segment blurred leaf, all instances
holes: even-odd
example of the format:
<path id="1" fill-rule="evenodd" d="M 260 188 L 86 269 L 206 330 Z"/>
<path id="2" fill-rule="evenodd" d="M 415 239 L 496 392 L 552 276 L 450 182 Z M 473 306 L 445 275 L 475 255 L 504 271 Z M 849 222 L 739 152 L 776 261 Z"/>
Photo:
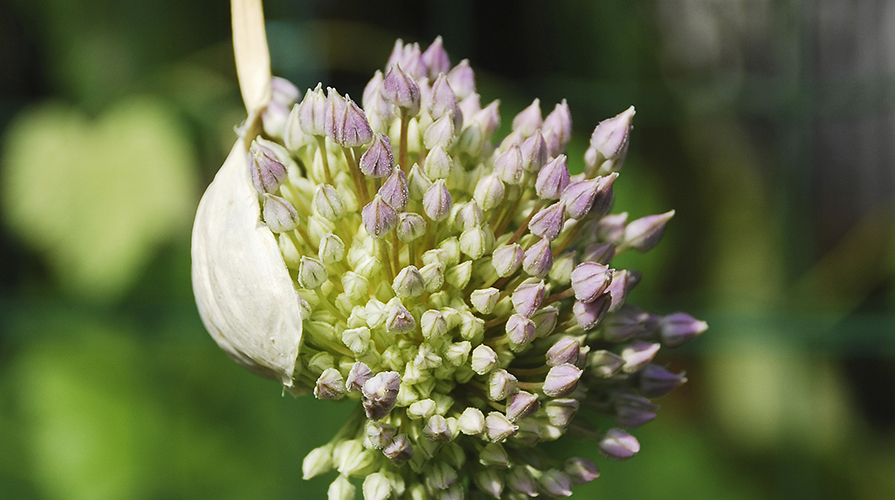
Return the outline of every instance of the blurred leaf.
<path id="1" fill-rule="evenodd" d="M 70 292 L 94 299 L 113 299 L 131 285 L 156 246 L 170 236 L 179 224 L 188 224 L 193 207 L 194 153 L 176 115 L 162 103 L 150 98 L 138 97 L 119 103 L 97 120 L 90 120 L 76 110 L 57 104 L 46 104 L 22 113 L 10 127 L 4 141 L 5 151 L 1 196 L 8 222 L 21 238 L 46 254 L 62 283 Z"/>

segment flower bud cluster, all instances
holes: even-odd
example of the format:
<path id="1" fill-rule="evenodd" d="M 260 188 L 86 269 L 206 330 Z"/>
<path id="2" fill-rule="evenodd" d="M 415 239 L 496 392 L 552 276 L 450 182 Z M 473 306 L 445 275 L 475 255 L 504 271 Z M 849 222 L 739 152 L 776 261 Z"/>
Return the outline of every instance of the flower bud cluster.
<path id="1" fill-rule="evenodd" d="M 281 81 L 261 136 L 250 141 L 246 176 L 259 200 L 258 218 L 274 235 L 300 301 L 303 334 L 292 383 L 322 399 L 355 400 L 358 408 L 336 437 L 307 456 L 302 467 L 306 479 L 334 470 L 339 474 L 328 490 L 330 498 L 354 498 L 355 487 L 347 478 L 363 477 L 363 498 L 466 498 L 474 490 L 495 498 L 562 497 L 600 474 L 593 462 L 580 458 L 554 462 L 536 451 L 538 442 L 555 440 L 572 429 L 596 439 L 600 453 L 612 460 L 624 460 L 639 452 L 639 442 L 627 431 L 654 419 L 658 407 L 652 402 L 687 380 L 655 359 L 662 347 L 677 347 L 704 332 L 707 324 L 681 312 L 658 317 L 625 302 L 628 294 L 641 278 L 636 272 L 612 268 L 614 257 L 627 250 L 647 251 L 658 243 L 674 211 L 629 221 L 626 214 L 611 215 L 613 186 L 627 151 L 633 108 L 599 124 L 593 132 L 583 174 L 572 174 L 565 150 L 573 134 L 569 105 L 563 100 L 544 118 L 538 99 L 514 117 L 510 134 L 499 143 L 493 138 L 501 120 L 497 101 L 482 106 L 473 71 L 465 60 L 453 67 L 439 37 L 427 49 L 397 41 L 387 64 L 365 87 L 361 106 L 332 88 L 308 90 L 299 102 L 299 93 Z M 580 414 L 604 414 L 616 422 L 605 429 L 594 429 Z"/>

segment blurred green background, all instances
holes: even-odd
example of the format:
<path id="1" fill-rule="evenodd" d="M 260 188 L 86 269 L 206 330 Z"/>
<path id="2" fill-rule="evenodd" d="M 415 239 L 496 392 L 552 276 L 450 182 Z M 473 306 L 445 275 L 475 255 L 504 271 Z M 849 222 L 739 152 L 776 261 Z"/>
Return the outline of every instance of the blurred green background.
<path id="1" fill-rule="evenodd" d="M 377 2 L 266 0 L 265 10 L 274 71 L 304 89 L 321 81 L 357 97 L 375 68 L 383 67 L 395 38 L 427 44 L 440 33 L 454 61 L 470 58 L 484 102 L 499 97 L 505 125 L 536 96 L 545 110 L 567 97 L 576 124 L 570 155 L 579 163 L 595 123 L 635 104 L 637 115 L 628 161 L 617 184 L 617 208 L 638 216 L 674 208 L 678 211 L 660 248 L 619 263 L 645 272 L 633 301 L 659 314 L 683 309 L 710 322 L 708 334 L 662 358 L 672 369 L 686 370 L 691 382 L 661 400 L 660 418 L 637 431 L 644 449 L 625 464 L 596 459 L 604 476 L 576 492 L 576 498 L 654 499 L 895 498 L 895 254 L 892 246 L 895 182 L 895 3 L 885 0 L 676 0 Z M 230 361 L 203 330 L 192 299 L 189 274 L 189 230 L 199 197 L 235 140 L 233 128 L 243 117 L 233 64 L 227 3 L 219 0 L 9 0 L 0 3 L 0 474 L 0 497 L 14 499 L 323 498 L 330 476 L 303 482 L 300 462 L 306 451 L 327 441 L 351 407 L 306 397 L 294 399 Z M 554 444 L 557 453 L 596 456 L 592 445 Z"/>

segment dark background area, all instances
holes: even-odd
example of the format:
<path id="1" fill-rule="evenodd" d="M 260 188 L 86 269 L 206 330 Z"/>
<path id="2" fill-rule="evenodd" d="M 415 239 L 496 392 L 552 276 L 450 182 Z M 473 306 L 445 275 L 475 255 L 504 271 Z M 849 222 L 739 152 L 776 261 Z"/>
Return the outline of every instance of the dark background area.
<path id="1" fill-rule="evenodd" d="M 379 2 L 266 0 L 265 7 L 273 70 L 303 89 L 321 82 L 358 97 L 373 71 L 383 67 L 396 37 L 426 46 L 440 34 L 454 62 L 470 59 L 484 103 L 499 97 L 505 134 L 514 115 L 538 96 L 545 112 L 566 97 L 575 123 L 569 157 L 580 168 L 590 132 L 598 122 L 633 105 L 638 109 L 628 158 L 617 184 L 616 209 L 634 217 L 676 209 L 663 243 L 650 254 L 627 256 L 618 265 L 644 271 L 632 301 L 659 314 L 683 309 L 710 322 L 707 334 L 663 359 L 675 370 L 686 370 L 691 382 L 663 399 L 658 419 L 635 432 L 644 449 L 625 464 L 597 460 L 604 476 L 575 493 L 582 498 L 894 498 L 895 489 L 895 349 L 892 239 L 895 168 L 895 4 L 882 0 L 678 0 Z M 312 448 L 325 442 L 351 407 L 282 395 L 276 384 L 254 377 L 229 360 L 205 333 L 193 304 L 189 273 L 189 230 L 198 199 L 236 139 L 232 128 L 245 118 L 235 78 L 228 6 L 221 1 L 9 0 L 0 3 L 0 377 L 0 495 L 26 499 L 322 498 L 331 476 L 302 482 L 301 459 Z M 590 444 L 555 443 L 557 453 L 597 456 Z"/>

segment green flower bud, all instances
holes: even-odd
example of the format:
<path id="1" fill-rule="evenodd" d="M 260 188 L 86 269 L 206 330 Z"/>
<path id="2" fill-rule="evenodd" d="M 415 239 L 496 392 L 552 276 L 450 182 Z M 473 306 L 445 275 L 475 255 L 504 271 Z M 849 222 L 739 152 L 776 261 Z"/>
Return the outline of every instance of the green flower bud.
<path id="1" fill-rule="evenodd" d="M 468 435 L 477 435 L 484 432 L 485 424 L 485 418 L 482 412 L 477 408 L 467 407 L 458 419 L 458 427 L 461 432 Z"/>
<path id="2" fill-rule="evenodd" d="M 307 257 L 302 257 L 299 264 L 298 281 L 303 288 L 311 290 L 316 289 L 321 286 L 328 276 L 327 272 L 322 262 L 316 259 Z"/>
<path id="3" fill-rule="evenodd" d="M 420 296 L 425 290 L 425 284 L 422 276 L 418 269 L 414 266 L 408 266 L 401 270 L 395 278 L 392 287 L 396 295 L 400 298 L 410 298 Z"/>
<path id="4" fill-rule="evenodd" d="M 493 310 L 499 297 L 499 290 L 492 287 L 491 288 L 476 290 L 470 295 L 470 302 L 477 311 L 482 314 L 490 314 Z"/>
<path id="5" fill-rule="evenodd" d="M 392 492 L 391 483 L 383 474 L 377 472 L 367 476 L 364 480 L 362 488 L 364 500 L 386 500 L 390 497 Z"/>
<path id="6" fill-rule="evenodd" d="M 328 233 L 320 241 L 318 253 L 319 260 L 326 264 L 333 264 L 341 261 L 345 255 L 345 248 L 344 244 L 340 238 L 332 233 Z"/>
<path id="7" fill-rule="evenodd" d="M 314 449 L 304 458 L 302 465 L 303 478 L 307 480 L 327 472 L 333 468 L 333 451 L 334 447 L 331 443 Z"/>
<path id="8" fill-rule="evenodd" d="M 436 405 L 434 401 L 430 399 L 425 399 L 412 403 L 407 409 L 407 414 L 410 419 L 427 419 L 433 415 L 435 411 Z"/>
<path id="9" fill-rule="evenodd" d="M 329 500 L 353 500 L 355 497 L 356 489 L 348 480 L 345 476 L 339 475 L 330 485 L 328 489 L 327 498 Z"/>
<path id="10" fill-rule="evenodd" d="M 487 443 L 479 454 L 479 462 L 483 465 L 487 467 L 504 468 L 508 468 L 510 463 L 508 454 L 502 445 L 498 443 Z"/>

